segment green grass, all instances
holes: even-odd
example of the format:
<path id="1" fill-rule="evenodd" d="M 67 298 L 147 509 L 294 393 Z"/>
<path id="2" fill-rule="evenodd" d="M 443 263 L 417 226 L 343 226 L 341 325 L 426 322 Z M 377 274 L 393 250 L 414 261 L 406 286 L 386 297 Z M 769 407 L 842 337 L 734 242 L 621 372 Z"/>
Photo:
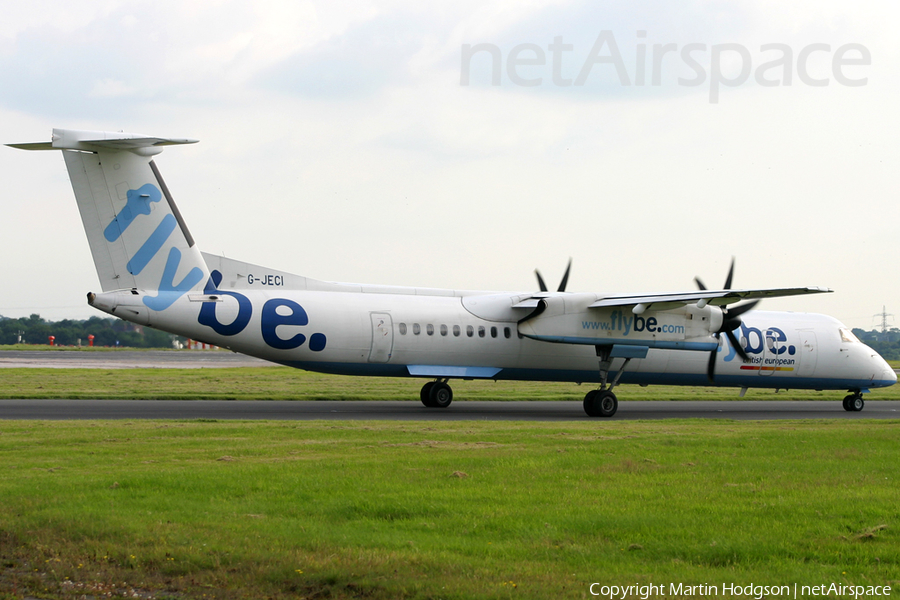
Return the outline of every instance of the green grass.
<path id="1" fill-rule="evenodd" d="M 900 585 L 900 474 L 895 460 L 900 421 L 784 422 L 675 421 L 566 423 L 222 422 L 5 422 L 0 422 L 0 596 L 55 598 L 141 593 L 160 598 L 583 598 L 592 582 L 608 584 L 658 583 L 815 584 L 826 582 Z"/>
<path id="2" fill-rule="evenodd" d="M 0 369 L 0 399 L 18 398 L 83 399 L 290 400 L 418 400 L 423 379 L 370 378 L 329 375 L 301 371 L 285 367 L 236 367 L 208 369 L 86 369 L 22 368 Z M 454 402 L 470 400 L 581 400 L 592 386 L 566 383 L 470 381 L 453 380 Z M 616 392 L 620 400 L 740 400 L 738 388 L 621 385 Z M 796 390 L 776 392 L 772 390 L 749 390 L 744 399 L 763 400 L 839 400 L 846 394 L 841 391 Z M 900 400 L 900 385 L 874 391 L 866 400 Z"/>

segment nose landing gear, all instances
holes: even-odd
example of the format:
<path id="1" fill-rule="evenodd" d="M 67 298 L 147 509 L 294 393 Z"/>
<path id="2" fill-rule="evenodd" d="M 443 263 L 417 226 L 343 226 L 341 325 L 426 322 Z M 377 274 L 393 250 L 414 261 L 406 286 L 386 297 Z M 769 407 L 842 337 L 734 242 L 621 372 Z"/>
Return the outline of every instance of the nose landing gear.
<path id="1" fill-rule="evenodd" d="M 852 412 L 858 412 L 863 410 L 865 403 L 861 394 L 859 391 L 852 393 L 844 398 L 842 404 L 845 411 Z"/>

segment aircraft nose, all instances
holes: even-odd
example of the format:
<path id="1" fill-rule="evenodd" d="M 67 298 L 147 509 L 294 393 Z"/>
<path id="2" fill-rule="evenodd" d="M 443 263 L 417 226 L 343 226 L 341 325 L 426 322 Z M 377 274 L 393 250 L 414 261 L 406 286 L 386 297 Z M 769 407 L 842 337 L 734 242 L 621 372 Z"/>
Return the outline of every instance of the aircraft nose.
<path id="1" fill-rule="evenodd" d="M 880 383 L 879 387 L 885 387 L 893 385 L 897 382 L 897 373 L 881 356 L 876 353 L 873 353 L 873 357 L 880 363 L 879 377 Z"/>

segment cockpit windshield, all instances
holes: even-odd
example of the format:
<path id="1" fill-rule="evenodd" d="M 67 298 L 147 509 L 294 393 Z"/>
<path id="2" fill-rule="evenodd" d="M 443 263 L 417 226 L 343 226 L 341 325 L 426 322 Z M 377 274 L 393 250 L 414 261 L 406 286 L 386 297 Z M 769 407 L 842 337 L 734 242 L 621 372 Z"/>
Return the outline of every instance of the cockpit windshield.
<path id="1" fill-rule="evenodd" d="M 844 328 L 840 328 L 840 332 L 842 341 L 848 343 L 861 343 L 861 341 L 854 335 L 850 329 Z"/>

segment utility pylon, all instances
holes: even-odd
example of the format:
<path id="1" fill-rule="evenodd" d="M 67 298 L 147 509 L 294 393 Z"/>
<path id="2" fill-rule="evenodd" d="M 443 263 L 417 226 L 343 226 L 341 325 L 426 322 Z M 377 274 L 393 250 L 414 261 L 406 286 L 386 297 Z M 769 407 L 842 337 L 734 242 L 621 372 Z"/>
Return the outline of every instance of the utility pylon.
<path id="1" fill-rule="evenodd" d="M 886 308 L 883 304 L 883 309 L 881 313 L 877 313 L 872 317 L 881 317 L 881 333 L 887 333 L 888 325 L 887 321 L 888 317 L 893 318 L 893 314 L 886 313 Z"/>

